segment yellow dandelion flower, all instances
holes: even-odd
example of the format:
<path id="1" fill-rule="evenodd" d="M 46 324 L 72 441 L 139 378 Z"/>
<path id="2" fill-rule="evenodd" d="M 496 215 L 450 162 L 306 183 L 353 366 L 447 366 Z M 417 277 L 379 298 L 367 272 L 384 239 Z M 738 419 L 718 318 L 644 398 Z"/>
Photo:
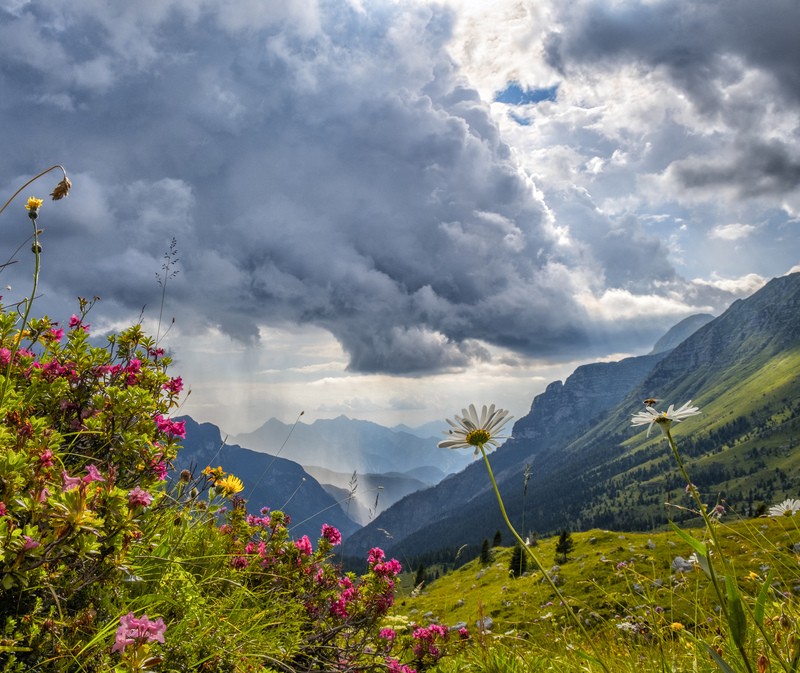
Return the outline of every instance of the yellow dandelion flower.
<path id="1" fill-rule="evenodd" d="M 221 491 L 226 497 L 229 497 L 244 490 L 244 484 L 239 478 L 234 475 L 227 475 L 227 476 L 215 482 L 215 487 Z"/>
<path id="2" fill-rule="evenodd" d="M 670 626 L 670 628 L 674 631 L 681 631 L 685 628 L 683 624 L 679 622 L 673 622 Z"/>
<path id="3" fill-rule="evenodd" d="M 29 197 L 25 206 L 28 211 L 37 211 L 39 207 L 41 207 L 44 200 L 33 197 Z"/>

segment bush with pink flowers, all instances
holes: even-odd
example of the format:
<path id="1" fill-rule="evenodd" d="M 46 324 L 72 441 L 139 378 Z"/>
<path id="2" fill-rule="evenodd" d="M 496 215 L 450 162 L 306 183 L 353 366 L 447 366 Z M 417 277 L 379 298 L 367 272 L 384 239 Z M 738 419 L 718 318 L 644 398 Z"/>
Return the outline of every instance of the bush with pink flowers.
<path id="1" fill-rule="evenodd" d="M 392 603 L 400 564 L 376 548 L 370 552 L 363 575 L 343 574 L 333 562 L 333 551 L 342 539 L 337 529 L 323 525 L 318 541 L 292 538 L 286 514 L 265 509 L 255 516 L 239 496 L 241 481 L 217 468 L 169 475 L 185 427 L 169 417 L 180 401 L 184 382 L 168 374 L 170 358 L 139 324 L 103 338 L 92 333 L 89 314 L 98 299 L 79 299 L 76 312 L 53 317 L 31 317 L 43 255 L 38 222 L 43 202 L 31 196 L 26 206 L 33 229 L 33 285 L 28 297 L 0 307 L 0 672 L 98 671 L 376 671 L 421 669 L 434 661 L 435 638 L 425 639 L 425 653 L 414 651 L 411 636 L 388 638 L 384 622 Z M 64 198 L 71 187 L 65 173 L 52 198 Z"/>

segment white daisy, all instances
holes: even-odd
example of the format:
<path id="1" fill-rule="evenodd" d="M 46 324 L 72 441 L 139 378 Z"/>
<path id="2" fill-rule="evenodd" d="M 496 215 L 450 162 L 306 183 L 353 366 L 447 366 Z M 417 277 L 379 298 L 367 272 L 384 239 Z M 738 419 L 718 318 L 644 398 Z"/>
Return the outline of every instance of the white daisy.
<path id="1" fill-rule="evenodd" d="M 800 512 L 800 499 L 795 499 L 789 498 L 780 503 L 781 504 L 771 506 L 768 511 L 769 516 L 773 517 L 786 516 L 793 516 L 795 513 Z"/>
<path id="2" fill-rule="evenodd" d="M 691 400 L 678 409 L 674 409 L 674 405 L 670 405 L 667 411 L 659 412 L 655 410 L 652 406 L 646 406 L 645 411 L 634 414 L 631 421 L 633 426 L 648 425 L 647 434 L 648 437 L 654 424 L 658 424 L 660 428 L 665 435 L 673 422 L 680 422 L 687 418 L 701 413 L 698 407 L 691 406 Z"/>
<path id="3" fill-rule="evenodd" d="M 480 417 L 474 405 L 470 405 L 468 409 L 462 409 L 462 416 L 455 416 L 454 420 L 446 419 L 451 428 L 444 433 L 449 437 L 438 444 L 439 448 L 447 448 L 454 449 L 475 447 L 474 455 L 477 456 L 481 448 L 486 446 L 497 447 L 499 439 L 506 439 L 498 434 L 506 423 L 512 418 L 507 410 L 499 409 L 493 404 L 489 407 L 483 405 Z"/>

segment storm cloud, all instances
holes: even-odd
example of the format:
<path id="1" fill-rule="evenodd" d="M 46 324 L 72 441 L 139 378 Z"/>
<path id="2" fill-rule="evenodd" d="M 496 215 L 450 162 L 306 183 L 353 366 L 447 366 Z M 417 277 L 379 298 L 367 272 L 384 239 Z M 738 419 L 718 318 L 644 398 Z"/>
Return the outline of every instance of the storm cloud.
<path id="1" fill-rule="evenodd" d="M 680 278 L 662 237 L 647 227 L 646 208 L 613 214 L 598 204 L 616 194 L 638 190 L 624 160 L 598 122 L 581 127 L 554 116 L 543 133 L 551 133 L 538 173 L 510 144 L 496 116 L 451 50 L 459 19 L 455 10 L 421 3 L 319 3 L 185 2 L 109 4 L 97 0 L 53 6 L 44 2 L 19 2 L 0 10 L 0 118 L 6 131 L 0 185 L 6 194 L 42 167 L 58 161 L 66 165 L 76 186 L 69 200 L 42 209 L 45 251 L 41 301 L 59 311 L 73 296 L 103 296 L 99 310 L 108 323 L 159 307 L 163 258 L 173 236 L 178 242 L 179 274 L 169 279 L 169 304 L 184 334 L 216 328 L 242 342 L 257 343 L 263 325 L 312 325 L 329 331 L 345 349 L 353 371 L 424 374 L 490 359 L 489 345 L 536 357 L 573 357 L 638 347 L 691 311 L 719 310 L 736 293 Z M 752 123 L 761 108 L 732 106 L 724 95 L 751 68 L 760 75 L 752 83 L 781 110 L 797 110 L 798 46 L 788 32 L 797 3 L 769 3 L 770 10 L 741 3 L 739 20 L 728 3 L 581 3 L 553 5 L 557 23 L 542 33 L 540 54 L 559 82 L 615 69 L 622 61 L 661 71 L 674 87 L 690 96 L 699 115 L 720 120 L 726 131 L 713 155 L 701 139 L 698 151 L 638 159 L 655 179 L 692 189 L 736 185 L 738 198 L 784 195 L 797 188 L 797 136 L 765 139 Z M 602 302 L 625 295 L 633 306 L 638 298 L 669 297 L 646 323 L 636 311 L 612 316 Z M 571 161 L 585 165 L 589 146 L 604 168 L 589 192 L 573 174 Z M 4 270 L 7 282 L 24 294 L 28 262 Z M 559 102 L 519 105 L 518 114 L 534 119 Z M 666 138 L 685 129 L 676 121 L 650 140 L 674 147 Z M 6 236 L 22 242 L 27 233 L 4 217 Z M 763 15 L 759 31 L 744 33 L 748 12 Z M 682 20 L 669 18 L 677 5 Z"/>

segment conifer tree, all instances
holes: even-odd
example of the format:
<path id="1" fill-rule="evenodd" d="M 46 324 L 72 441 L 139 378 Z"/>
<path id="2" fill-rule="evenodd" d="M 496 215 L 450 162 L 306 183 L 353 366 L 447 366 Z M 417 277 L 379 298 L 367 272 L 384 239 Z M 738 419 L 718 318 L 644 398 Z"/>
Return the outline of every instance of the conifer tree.
<path id="1" fill-rule="evenodd" d="M 491 562 L 491 558 L 489 548 L 489 544 L 488 539 L 484 538 L 481 549 L 480 556 L 480 561 L 481 565 L 486 566 Z"/>
<path id="2" fill-rule="evenodd" d="M 502 539 L 501 533 L 499 529 L 495 534 L 493 539 L 492 546 L 493 547 L 498 547 L 501 545 Z"/>
<path id="3" fill-rule="evenodd" d="M 567 555 L 574 549 L 574 542 L 569 531 L 565 530 L 562 531 L 556 544 L 555 551 L 557 556 L 556 561 L 559 562 L 558 556 L 560 555 L 560 563 L 567 563 Z"/>
<path id="4" fill-rule="evenodd" d="M 514 547 L 511 560 L 509 566 L 509 572 L 514 577 L 521 577 L 527 570 L 527 554 L 520 544 L 518 542 Z"/>

